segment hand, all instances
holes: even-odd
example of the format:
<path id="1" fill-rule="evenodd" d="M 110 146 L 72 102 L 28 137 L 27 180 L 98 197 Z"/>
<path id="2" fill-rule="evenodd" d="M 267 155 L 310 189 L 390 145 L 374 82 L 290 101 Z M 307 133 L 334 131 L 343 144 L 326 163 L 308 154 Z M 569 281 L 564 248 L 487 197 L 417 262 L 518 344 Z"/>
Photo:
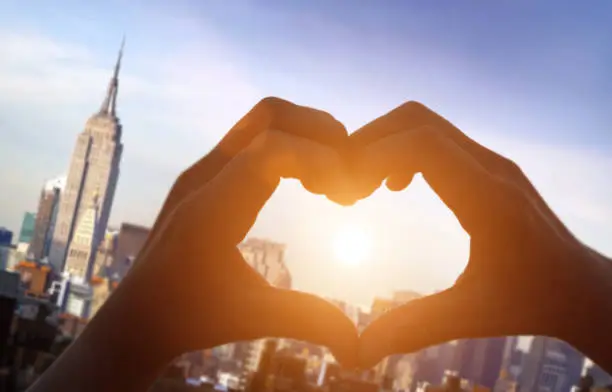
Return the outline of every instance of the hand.
<path id="1" fill-rule="evenodd" d="M 237 124 L 211 153 L 180 176 L 169 195 L 144 249 L 130 273 L 118 288 L 131 291 L 128 297 L 141 308 L 149 308 L 153 316 L 147 320 L 147 327 L 153 330 L 164 356 L 170 358 L 183 352 L 215 346 L 235 341 L 256 339 L 271 336 L 305 340 L 329 347 L 340 361 L 351 364 L 356 356 L 358 334 L 350 320 L 335 306 L 313 295 L 270 287 L 243 259 L 236 247 L 250 229 L 260 210 L 279 184 L 281 178 L 297 178 L 312 193 L 341 195 L 346 176 L 340 151 L 348 139 L 345 128 L 327 113 L 272 98 L 263 100 Z"/>
<path id="2" fill-rule="evenodd" d="M 363 198 L 378 188 L 385 178 L 388 189 L 400 191 L 409 185 L 415 173 L 421 173 L 426 181 L 452 211 L 471 238 L 469 262 L 463 274 L 452 287 L 442 292 L 409 303 L 386 313 L 366 328 L 361 337 L 360 358 L 362 366 L 369 367 L 388 355 L 415 351 L 425 347 L 456 339 L 516 335 L 547 335 L 575 342 L 575 325 L 570 320 L 579 316 L 576 310 L 589 301 L 585 288 L 596 274 L 597 255 L 578 241 L 554 214 L 516 164 L 478 144 L 444 119 L 420 104 L 409 102 L 367 125 L 351 136 L 352 142 L 363 149 L 360 189 Z"/>

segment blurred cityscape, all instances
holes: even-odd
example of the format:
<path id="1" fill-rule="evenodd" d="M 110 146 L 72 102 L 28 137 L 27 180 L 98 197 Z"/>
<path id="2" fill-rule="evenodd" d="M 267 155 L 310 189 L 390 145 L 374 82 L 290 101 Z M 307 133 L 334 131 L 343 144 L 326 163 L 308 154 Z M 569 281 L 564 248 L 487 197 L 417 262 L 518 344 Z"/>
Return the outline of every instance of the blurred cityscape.
<path id="1" fill-rule="evenodd" d="M 66 175 L 42 183 L 39 203 L 34 212 L 25 212 L 21 229 L 17 234 L 0 227 L 0 391 L 24 391 L 80 333 L 128 272 L 148 236 L 149 228 L 125 222 L 116 227 L 109 227 L 108 222 L 119 177 L 122 148 L 122 128 L 116 110 L 122 49 L 101 107 L 89 120 L 77 139 Z M 151 391 L 211 390 L 280 391 L 426 391 L 563 392 L 601 389 L 611 391 L 612 377 L 564 342 L 550 338 L 533 337 L 528 348 L 518 346 L 519 337 L 499 337 L 495 338 L 453 341 L 415 353 L 388 357 L 372 369 L 360 373 L 350 372 L 340 368 L 328 350 L 308 343 L 283 339 L 268 339 L 250 342 L 238 342 L 219 347 L 185 354 L 175 359 L 152 387 Z M 239 246 L 246 262 L 275 286 L 289 289 L 292 285 L 291 276 L 285 264 L 285 245 L 251 237 Z M 396 292 L 391 298 L 376 298 L 368 310 L 340 301 L 328 299 L 346 313 L 360 330 L 385 311 L 419 297 L 415 291 Z"/>

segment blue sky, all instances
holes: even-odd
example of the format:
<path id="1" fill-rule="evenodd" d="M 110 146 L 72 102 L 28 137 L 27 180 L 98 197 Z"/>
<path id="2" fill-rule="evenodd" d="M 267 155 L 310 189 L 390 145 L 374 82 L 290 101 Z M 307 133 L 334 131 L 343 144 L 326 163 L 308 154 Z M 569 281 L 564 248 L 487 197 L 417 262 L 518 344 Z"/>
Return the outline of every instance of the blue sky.
<path id="1" fill-rule="evenodd" d="M 65 172 L 77 133 L 101 102 L 123 32 L 128 36 L 119 92 L 119 111 L 124 127 L 125 152 L 111 221 L 151 224 L 175 175 L 210 149 L 233 123 L 263 96 L 274 95 L 331 112 L 352 130 L 408 100 L 419 100 L 446 116 L 471 136 L 517 161 L 557 212 L 584 241 L 612 255 L 612 110 L 612 3 L 601 0 L 582 7 L 578 2 L 540 1 L 457 2 L 359 1 L 121 1 L 85 2 L 64 0 L 51 3 L 40 1 L 3 1 L 0 9 L 0 155 L 2 190 L 0 197 L 0 224 L 18 230 L 23 211 L 35 209 L 42 181 Z M 434 194 L 420 180 L 408 190 L 396 195 L 383 190 L 352 208 L 342 208 L 303 191 L 297 183 L 284 183 L 260 216 L 252 234 L 288 243 L 288 261 L 297 288 L 368 305 L 373 296 L 404 288 L 428 292 L 450 285 L 465 264 L 468 252 L 468 237 Z M 340 265 L 329 250 L 335 231 L 345 225 L 356 225 L 371 233 L 374 253 L 360 267 Z"/>

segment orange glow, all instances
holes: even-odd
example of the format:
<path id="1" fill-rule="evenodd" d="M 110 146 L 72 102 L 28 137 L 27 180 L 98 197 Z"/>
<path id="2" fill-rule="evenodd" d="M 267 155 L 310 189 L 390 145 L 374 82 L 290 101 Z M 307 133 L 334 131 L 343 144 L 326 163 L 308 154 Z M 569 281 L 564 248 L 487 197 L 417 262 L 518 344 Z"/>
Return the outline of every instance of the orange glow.
<path id="1" fill-rule="evenodd" d="M 24 260 L 20 262 L 17 265 L 18 269 L 19 267 L 28 268 L 36 268 L 37 266 L 37 264 L 36 263 Z"/>
<path id="2" fill-rule="evenodd" d="M 371 248 L 371 238 L 366 231 L 362 230 L 358 226 L 350 225 L 341 228 L 335 235 L 333 246 L 335 257 L 341 262 L 348 265 L 357 265 L 361 263 L 370 256 Z"/>

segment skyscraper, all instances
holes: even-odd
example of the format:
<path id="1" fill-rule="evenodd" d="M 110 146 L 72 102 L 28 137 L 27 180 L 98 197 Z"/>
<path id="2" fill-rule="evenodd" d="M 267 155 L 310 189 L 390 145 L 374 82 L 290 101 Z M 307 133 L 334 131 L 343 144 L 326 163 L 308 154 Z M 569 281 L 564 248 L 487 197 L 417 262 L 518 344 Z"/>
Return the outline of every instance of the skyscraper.
<path id="1" fill-rule="evenodd" d="M 285 245 L 261 239 L 253 238 L 249 238 L 239 245 L 238 247 L 246 263 L 259 273 L 273 286 L 280 288 L 287 289 L 291 289 L 291 275 L 285 263 Z M 265 340 L 260 340 L 262 339 L 246 343 L 246 347 L 241 347 L 239 351 L 243 351 L 244 355 L 244 370 L 247 372 L 254 372 L 257 368 L 264 348 Z"/>
<path id="2" fill-rule="evenodd" d="M 28 252 L 34 259 L 38 260 L 48 256 L 49 249 L 52 239 L 61 193 L 65 185 L 66 177 L 59 177 L 46 182 L 41 192 L 33 233 Z"/>
<path id="3" fill-rule="evenodd" d="M 22 244 L 21 243 L 29 245 L 33 237 L 36 214 L 32 212 L 25 212 L 23 218 L 19 236 L 18 240 L 18 244 Z"/>
<path id="4" fill-rule="evenodd" d="M 119 175 L 119 168 L 123 147 L 121 140 L 122 127 L 116 112 L 120 66 L 123 52 L 123 42 L 105 98 L 99 111 L 89 118 L 84 129 L 78 136 L 70 164 L 65 188 L 61 199 L 49 257 L 49 261 L 58 271 L 68 269 L 81 278 L 88 280 L 95 254 L 106 230 Z M 78 226 L 82 227 L 79 232 L 91 232 L 91 235 L 75 235 Z M 95 219 L 92 220 L 91 210 L 95 210 Z M 87 227 L 91 222 L 95 222 L 95 227 Z"/>

